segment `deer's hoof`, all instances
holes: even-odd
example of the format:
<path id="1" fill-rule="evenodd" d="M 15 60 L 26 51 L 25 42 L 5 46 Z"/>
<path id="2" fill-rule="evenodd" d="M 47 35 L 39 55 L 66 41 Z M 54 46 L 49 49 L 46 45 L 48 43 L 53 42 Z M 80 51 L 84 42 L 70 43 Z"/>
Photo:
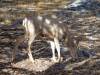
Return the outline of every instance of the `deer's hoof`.
<path id="1" fill-rule="evenodd" d="M 56 59 L 58 58 L 52 58 L 52 61 L 56 63 L 60 62 L 64 59 L 60 57 L 61 58 Z"/>
<path id="2" fill-rule="evenodd" d="M 63 60 L 63 58 L 61 57 L 60 58 L 59 57 L 57 61 L 59 62 L 62 62 Z"/>
<path id="3" fill-rule="evenodd" d="M 33 65 L 35 62 L 35 60 L 31 59 L 30 58 L 30 61 Z"/>
<path id="4" fill-rule="evenodd" d="M 58 62 L 56 58 L 57 57 L 54 57 L 50 59 L 54 62 Z"/>

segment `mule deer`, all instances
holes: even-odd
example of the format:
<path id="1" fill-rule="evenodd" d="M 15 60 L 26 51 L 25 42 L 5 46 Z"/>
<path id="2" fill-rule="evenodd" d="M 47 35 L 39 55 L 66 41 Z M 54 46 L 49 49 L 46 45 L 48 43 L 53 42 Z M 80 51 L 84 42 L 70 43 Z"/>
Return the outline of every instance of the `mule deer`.
<path id="1" fill-rule="evenodd" d="M 73 36 L 69 31 L 67 26 L 66 23 L 62 22 L 56 15 L 47 14 L 49 15 L 38 15 L 37 12 L 34 12 L 33 15 L 29 16 L 23 19 L 23 25 L 26 31 L 25 38 L 27 40 L 28 44 L 28 49 L 27 47 L 29 59 L 33 62 L 34 62 L 34 60 L 32 56 L 31 49 L 31 45 L 37 35 L 41 35 L 42 32 L 44 34 L 48 38 L 51 45 L 52 51 L 52 58 L 55 62 L 56 61 L 60 61 L 61 57 L 60 53 L 60 49 L 59 40 L 65 39 L 66 45 L 68 48 L 69 46 L 71 56 L 74 58 L 77 57 L 77 51 L 76 51 L 78 43 L 77 40 L 75 40 Z M 55 53 L 55 48 L 57 51 L 58 55 L 58 59 L 56 60 Z"/>

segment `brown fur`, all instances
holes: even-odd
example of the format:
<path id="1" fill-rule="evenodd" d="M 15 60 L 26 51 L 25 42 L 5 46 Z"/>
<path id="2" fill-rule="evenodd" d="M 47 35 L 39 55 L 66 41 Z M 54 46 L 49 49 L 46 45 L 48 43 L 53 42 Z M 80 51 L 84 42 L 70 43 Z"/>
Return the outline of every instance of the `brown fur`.
<path id="1" fill-rule="evenodd" d="M 78 44 L 80 40 L 81 39 L 78 39 L 74 38 L 74 37 L 68 29 L 67 24 L 61 21 L 62 20 L 55 15 L 55 17 L 52 17 L 52 15 L 38 15 L 35 11 L 31 17 L 30 16 L 26 17 L 23 21 L 23 25 L 26 31 L 25 38 L 28 42 L 28 49 L 27 47 L 29 57 L 32 62 L 34 62 L 34 60 L 31 53 L 31 48 L 30 48 L 32 43 L 37 36 L 42 34 L 46 36 L 48 39 L 49 40 L 54 42 L 55 46 L 56 50 L 57 48 L 58 54 L 58 60 L 60 60 L 60 48 L 59 41 L 65 39 L 65 41 L 64 41 L 66 45 L 66 48 L 67 46 L 70 50 L 70 53 L 73 58 L 77 58 L 77 52 Z"/>

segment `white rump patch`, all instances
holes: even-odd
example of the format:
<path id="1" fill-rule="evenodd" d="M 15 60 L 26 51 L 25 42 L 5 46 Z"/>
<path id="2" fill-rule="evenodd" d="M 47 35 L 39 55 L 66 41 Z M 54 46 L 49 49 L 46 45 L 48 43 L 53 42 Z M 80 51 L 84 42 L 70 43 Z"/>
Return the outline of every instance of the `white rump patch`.
<path id="1" fill-rule="evenodd" d="M 50 20 L 49 19 L 45 19 L 45 22 L 48 24 L 50 24 Z"/>
<path id="2" fill-rule="evenodd" d="M 42 16 L 38 15 L 37 18 L 38 20 L 42 20 L 44 18 Z"/>

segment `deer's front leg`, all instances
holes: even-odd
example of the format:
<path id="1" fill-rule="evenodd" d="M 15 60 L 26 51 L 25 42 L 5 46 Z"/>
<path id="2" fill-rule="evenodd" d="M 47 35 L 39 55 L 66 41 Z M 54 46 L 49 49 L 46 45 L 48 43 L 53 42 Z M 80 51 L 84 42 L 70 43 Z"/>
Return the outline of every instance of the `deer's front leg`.
<path id="1" fill-rule="evenodd" d="M 55 45 L 58 55 L 58 61 L 62 60 L 61 59 L 60 51 L 60 47 L 59 40 L 56 38 L 54 38 Z"/>
<path id="2" fill-rule="evenodd" d="M 56 58 L 55 51 L 55 43 L 53 41 L 49 41 L 52 51 L 52 59 L 55 63 L 56 62 Z"/>

